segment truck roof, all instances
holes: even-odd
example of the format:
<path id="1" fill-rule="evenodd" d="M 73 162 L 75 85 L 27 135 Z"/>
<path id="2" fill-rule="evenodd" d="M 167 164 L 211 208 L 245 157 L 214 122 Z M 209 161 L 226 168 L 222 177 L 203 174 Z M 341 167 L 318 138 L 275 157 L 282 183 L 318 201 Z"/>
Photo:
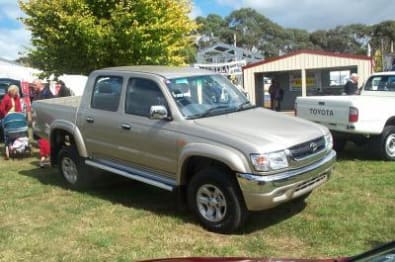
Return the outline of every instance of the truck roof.
<path id="1" fill-rule="evenodd" d="M 385 72 L 378 72 L 371 74 L 374 75 L 376 76 L 377 75 L 395 75 L 395 71 L 387 71 Z"/>
<path id="2" fill-rule="evenodd" d="M 212 74 L 216 74 L 213 72 L 208 70 L 200 69 L 192 67 L 185 66 L 181 67 L 173 66 L 165 66 L 145 65 L 140 66 L 125 66 L 105 68 L 97 71 L 107 71 L 138 72 L 159 75 L 169 79 L 175 78 L 195 76 Z"/>

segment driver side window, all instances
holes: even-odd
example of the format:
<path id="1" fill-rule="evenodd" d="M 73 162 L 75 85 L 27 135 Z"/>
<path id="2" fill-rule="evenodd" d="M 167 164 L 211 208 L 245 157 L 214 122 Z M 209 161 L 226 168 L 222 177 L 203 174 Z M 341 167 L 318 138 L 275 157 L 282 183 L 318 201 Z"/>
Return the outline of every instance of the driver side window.
<path id="1" fill-rule="evenodd" d="M 166 101 L 164 96 L 162 92 L 157 83 L 149 79 L 139 78 L 131 78 L 129 81 L 126 92 L 125 112 L 128 114 L 149 117 L 150 111 L 151 106 L 158 105 L 166 105 Z"/>

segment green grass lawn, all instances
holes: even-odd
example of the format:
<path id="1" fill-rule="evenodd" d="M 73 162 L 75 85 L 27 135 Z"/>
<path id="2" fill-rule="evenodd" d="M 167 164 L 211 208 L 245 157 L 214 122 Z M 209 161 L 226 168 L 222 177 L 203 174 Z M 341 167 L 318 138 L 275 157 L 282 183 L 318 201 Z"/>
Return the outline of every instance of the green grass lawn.
<path id="1" fill-rule="evenodd" d="M 340 155 L 336 168 L 329 182 L 318 189 L 308 198 L 305 205 L 287 204 L 265 212 L 255 213 L 250 216 L 246 226 L 241 232 L 231 235 L 222 235 L 208 232 L 199 226 L 193 217 L 187 212 L 177 211 L 173 194 L 140 183 L 124 181 L 82 192 L 68 190 L 57 174 L 57 170 L 52 168 L 42 169 L 38 168 L 38 158 L 34 157 L 22 160 L 0 161 L 0 261 L 132 261 L 151 258 L 181 256 L 224 256 L 279 257 L 314 257 L 318 258 L 354 255 L 378 245 L 395 239 L 395 163 L 371 160 L 364 150 L 350 150 Z"/>

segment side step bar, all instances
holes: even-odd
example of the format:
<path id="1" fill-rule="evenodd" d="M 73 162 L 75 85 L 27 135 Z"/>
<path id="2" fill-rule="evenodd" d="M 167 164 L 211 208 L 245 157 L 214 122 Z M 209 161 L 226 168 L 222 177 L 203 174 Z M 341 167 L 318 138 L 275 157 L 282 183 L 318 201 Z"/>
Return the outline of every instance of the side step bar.
<path id="1" fill-rule="evenodd" d="M 128 168 L 128 170 L 123 170 L 109 166 L 110 165 L 103 164 L 95 161 L 89 160 L 85 160 L 85 164 L 100 169 L 116 174 L 135 180 L 144 183 L 169 191 L 173 191 L 175 189 L 175 185 L 173 185 L 154 179 L 152 174 L 146 171 L 140 171 L 142 170 Z"/>

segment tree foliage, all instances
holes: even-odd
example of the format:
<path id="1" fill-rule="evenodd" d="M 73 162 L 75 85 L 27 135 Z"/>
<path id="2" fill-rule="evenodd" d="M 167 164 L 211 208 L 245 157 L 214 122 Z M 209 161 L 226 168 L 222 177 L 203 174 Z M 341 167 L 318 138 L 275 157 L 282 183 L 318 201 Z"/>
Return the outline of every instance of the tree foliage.
<path id="1" fill-rule="evenodd" d="M 373 27 L 371 33 L 371 38 L 372 36 L 371 42 L 372 46 L 376 49 L 383 49 L 384 52 L 390 50 L 391 46 L 391 42 L 394 43 L 395 41 L 395 21 L 385 21 L 381 23 L 374 26 Z"/>
<path id="2" fill-rule="evenodd" d="M 252 9 L 248 8 L 242 9 L 233 11 L 230 15 L 224 18 L 217 15 L 208 15 L 207 18 L 202 17 L 196 18 L 200 26 L 198 30 L 199 33 L 206 36 L 215 36 L 214 41 L 222 41 L 229 44 L 233 44 L 234 35 L 236 35 L 238 46 L 249 49 L 256 48 L 266 57 L 275 56 L 302 49 L 312 49 L 323 50 L 332 52 L 356 54 L 366 54 L 369 42 L 374 51 L 383 48 L 383 52 L 389 52 L 391 41 L 395 41 L 395 21 L 387 21 L 374 25 L 355 24 L 340 26 L 332 29 L 309 32 L 302 29 L 288 28 L 284 28 L 268 19 L 263 15 Z"/>
<path id="3" fill-rule="evenodd" d="M 32 65 L 44 71 L 49 74 L 78 73 L 86 74 L 95 69 L 105 67 L 123 65 L 156 64 L 170 64 L 174 65 L 183 64 L 190 60 L 191 52 L 193 52 L 191 34 L 196 28 L 196 23 L 189 18 L 190 0 L 122 0 L 18 0 L 21 8 L 27 16 L 21 19 L 32 33 L 32 40 L 33 48 L 28 51 L 28 58 Z"/>

